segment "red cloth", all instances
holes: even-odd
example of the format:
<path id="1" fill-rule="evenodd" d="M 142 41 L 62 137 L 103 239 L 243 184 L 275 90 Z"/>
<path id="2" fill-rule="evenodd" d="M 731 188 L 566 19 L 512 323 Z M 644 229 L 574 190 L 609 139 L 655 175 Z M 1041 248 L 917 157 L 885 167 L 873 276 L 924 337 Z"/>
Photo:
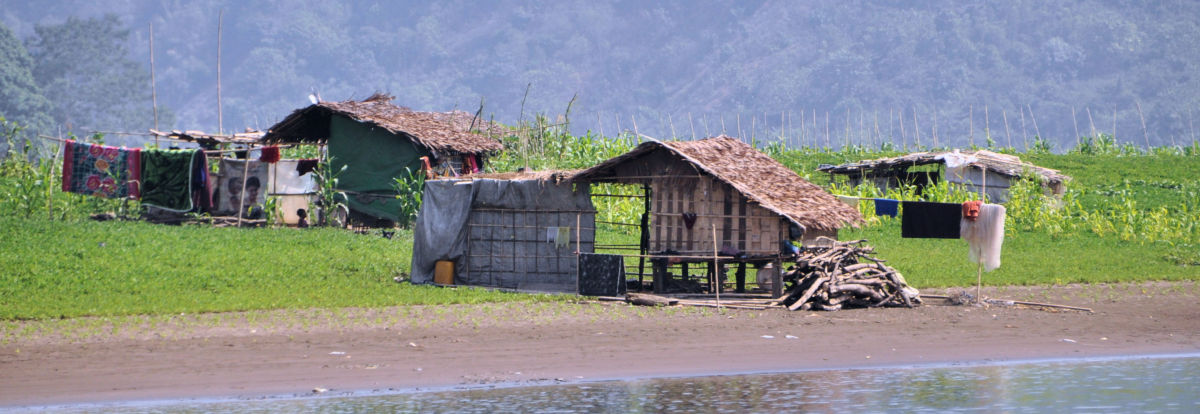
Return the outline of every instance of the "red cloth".
<path id="1" fill-rule="evenodd" d="M 980 213 L 980 209 L 983 202 L 979 200 L 973 201 L 968 201 L 962 204 L 962 218 L 970 221 L 974 221 L 979 218 Z"/>
<path id="2" fill-rule="evenodd" d="M 259 161 L 271 164 L 275 163 L 279 161 L 281 156 L 280 153 L 280 148 L 277 146 L 268 146 L 262 148 L 260 157 Z"/>

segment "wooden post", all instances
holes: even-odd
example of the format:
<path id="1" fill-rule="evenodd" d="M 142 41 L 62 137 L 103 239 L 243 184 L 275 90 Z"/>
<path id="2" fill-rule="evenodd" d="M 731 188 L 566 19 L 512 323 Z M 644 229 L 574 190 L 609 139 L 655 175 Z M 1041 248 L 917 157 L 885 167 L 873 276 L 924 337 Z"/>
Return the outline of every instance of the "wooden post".
<path id="1" fill-rule="evenodd" d="M 1147 151 L 1151 150 L 1150 149 L 1150 144 L 1148 138 L 1148 133 L 1144 116 L 1139 102 L 1135 101 L 1136 106 L 1140 118 Z"/>
<path id="2" fill-rule="evenodd" d="M 1012 146 L 1011 133 L 1007 119 L 1006 110 L 1002 110 L 1002 117 L 1004 122 L 1007 142 L 1009 148 L 1016 148 Z"/>
<path id="3" fill-rule="evenodd" d="M 154 43 L 153 26 L 152 21 L 149 25 L 149 37 L 150 59 L 151 72 L 152 94 L 152 101 L 154 120 L 154 126 L 155 130 L 159 130 L 159 119 L 157 105 L 156 80 L 155 75 Z M 157 148 L 159 141 L 159 137 L 155 134 L 155 145 Z"/>
<path id="4" fill-rule="evenodd" d="M 1078 127 L 1076 117 L 1076 111 L 1074 106 L 1071 107 L 1072 115 L 1072 119 L 1074 127 L 1077 148 L 1080 144 L 1080 136 L 1078 131 Z"/>
<path id="5" fill-rule="evenodd" d="M 773 263 L 775 270 L 772 274 L 772 298 L 777 299 L 783 296 L 782 258 L 777 258 Z"/>
<path id="6" fill-rule="evenodd" d="M 249 154 L 250 148 L 247 144 L 246 157 L 243 161 L 244 161 L 243 177 L 240 196 L 239 206 L 237 206 L 238 211 L 237 222 L 237 227 L 241 227 L 244 210 L 246 193 L 246 187 L 248 179 L 248 173 L 250 161 L 250 156 Z"/>
<path id="7" fill-rule="evenodd" d="M 1046 139 L 1040 134 L 1040 129 L 1036 121 L 1036 117 L 1032 110 L 1031 105 L 1027 104 L 1027 108 L 1028 108 L 1031 120 L 1035 128 L 1036 138 L 1042 140 Z"/>
<path id="8" fill-rule="evenodd" d="M 715 282 L 716 303 L 719 310 L 720 308 L 720 269 L 718 251 L 718 241 L 715 223 L 711 225 L 713 240 L 713 250 L 714 254 L 713 259 L 714 271 L 712 275 Z"/>
<path id="9" fill-rule="evenodd" d="M 223 9 L 219 11 L 218 29 L 217 33 L 218 37 L 217 46 L 217 99 L 218 121 L 218 135 L 223 134 L 223 121 L 221 101 L 221 37 L 223 17 Z M 238 224 L 240 227 L 240 213 Z"/>

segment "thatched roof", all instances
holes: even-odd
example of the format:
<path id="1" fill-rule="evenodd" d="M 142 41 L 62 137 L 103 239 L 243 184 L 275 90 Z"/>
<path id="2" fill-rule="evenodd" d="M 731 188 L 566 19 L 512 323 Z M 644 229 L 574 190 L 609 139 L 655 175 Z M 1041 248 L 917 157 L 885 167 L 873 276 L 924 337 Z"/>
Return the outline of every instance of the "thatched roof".
<path id="1" fill-rule="evenodd" d="M 723 135 L 695 141 L 671 142 L 650 141 L 643 143 L 628 153 L 612 158 L 578 174 L 573 179 L 587 181 L 610 181 L 621 180 L 614 172 L 614 167 L 657 151 L 668 151 L 693 166 L 699 171 L 731 186 L 751 200 L 797 224 L 809 229 L 828 231 L 848 225 L 855 226 L 863 220 L 858 211 L 841 202 L 820 187 L 805 180 L 792 170 L 740 140 Z"/>
<path id="2" fill-rule="evenodd" d="M 1013 178 L 1021 177 L 1026 171 L 1030 171 L 1049 184 L 1057 184 L 1072 179 L 1056 170 L 1037 166 L 1030 163 L 1021 161 L 1019 157 L 1011 155 L 997 153 L 985 150 L 976 151 L 962 151 L 961 155 L 972 156 L 977 160 L 968 164 L 977 168 L 983 167 L 989 171 Z M 824 172 L 847 175 L 857 175 L 878 170 L 887 170 L 905 168 L 912 166 L 944 163 L 942 157 L 955 151 L 942 151 L 940 152 L 923 152 L 913 153 L 898 157 L 859 161 L 835 166 L 829 165 L 821 165 L 818 170 Z"/>
<path id="3" fill-rule="evenodd" d="M 416 143 L 436 153 L 494 153 L 504 149 L 498 138 L 508 131 L 501 126 L 475 118 L 473 114 L 461 111 L 441 112 L 419 112 L 392 104 L 393 96 L 377 93 L 361 101 L 349 100 L 338 102 L 320 102 L 297 110 L 269 129 L 262 141 L 269 143 L 323 143 L 329 140 L 329 116 L 341 115 L 359 122 L 368 123 L 385 129 L 393 133 L 409 137 Z"/>
<path id="4" fill-rule="evenodd" d="M 541 171 L 526 171 L 510 172 L 469 174 L 456 177 L 443 177 L 438 179 L 461 180 L 483 179 L 506 180 L 516 181 L 523 180 L 549 181 L 557 184 L 570 179 L 581 170 L 545 170 Z"/>
<path id="5" fill-rule="evenodd" d="M 264 135 L 263 132 L 250 129 L 240 133 L 226 134 L 213 134 L 195 130 L 179 131 L 181 130 L 161 131 L 153 129 L 149 129 L 149 133 L 153 136 L 192 142 L 209 143 L 257 144 L 258 144 Z"/>

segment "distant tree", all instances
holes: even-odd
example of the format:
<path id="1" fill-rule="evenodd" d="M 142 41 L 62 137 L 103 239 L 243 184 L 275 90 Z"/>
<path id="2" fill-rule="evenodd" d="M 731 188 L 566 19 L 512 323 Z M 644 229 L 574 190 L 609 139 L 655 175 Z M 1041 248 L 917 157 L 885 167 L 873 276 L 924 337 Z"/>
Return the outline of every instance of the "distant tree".
<path id="1" fill-rule="evenodd" d="M 148 69 L 131 60 L 127 46 L 130 32 L 123 28 L 117 16 L 109 14 L 101 18 L 79 19 L 71 16 L 63 24 L 35 26 L 35 34 L 27 40 L 27 47 L 35 63 L 33 73 L 34 77 L 53 106 L 52 118 L 67 130 L 94 129 L 117 129 L 140 130 L 153 124 Z"/>
<path id="2" fill-rule="evenodd" d="M 33 62 L 24 46 L 6 26 L 0 24 L 0 116 L 23 126 L 29 131 L 37 131 L 51 126 L 51 104 L 36 83 L 32 74 Z"/>

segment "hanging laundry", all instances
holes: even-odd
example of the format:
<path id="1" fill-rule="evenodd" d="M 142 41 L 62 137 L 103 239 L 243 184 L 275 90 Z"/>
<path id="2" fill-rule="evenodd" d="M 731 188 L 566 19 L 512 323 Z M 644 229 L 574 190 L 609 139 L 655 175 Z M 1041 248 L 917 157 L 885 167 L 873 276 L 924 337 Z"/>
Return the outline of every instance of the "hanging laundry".
<path id="1" fill-rule="evenodd" d="M 237 215 L 240 207 L 244 218 L 257 219 L 266 217 L 263 210 L 266 200 L 266 190 L 268 185 L 269 171 L 267 165 L 256 161 L 249 161 L 224 158 L 220 160 L 220 179 L 218 183 L 217 211 L 223 214 Z M 248 173 L 243 180 L 243 172 Z M 241 196 L 245 189 L 245 199 Z M 246 164 L 249 163 L 248 170 Z"/>
<path id="2" fill-rule="evenodd" d="M 298 175 L 302 176 L 314 171 L 318 168 L 319 163 L 319 159 L 298 159 L 297 162 L 296 168 Z"/>
<path id="3" fill-rule="evenodd" d="M 154 149 L 143 150 L 141 155 L 142 173 L 142 204 L 173 212 L 188 212 L 194 210 L 193 190 L 194 182 L 192 177 L 195 168 L 194 163 L 203 158 L 203 152 L 195 149 L 168 150 Z"/>
<path id="4" fill-rule="evenodd" d="M 690 213 L 682 213 L 681 217 L 685 226 L 688 230 L 692 229 L 697 219 L 697 214 L 688 212 Z"/>
<path id="5" fill-rule="evenodd" d="M 943 161 L 946 169 L 946 179 L 952 182 L 962 182 L 968 178 L 968 169 L 972 163 L 978 162 L 978 158 L 973 155 L 964 154 L 957 150 L 951 152 L 936 156 L 935 159 Z"/>
<path id="6" fill-rule="evenodd" d="M 903 208 L 902 221 L 902 238 L 948 238 L 955 239 L 960 238 L 960 223 L 962 216 L 962 205 L 955 203 L 943 203 L 906 201 L 901 203 Z"/>
<path id="7" fill-rule="evenodd" d="M 980 207 L 983 202 L 979 200 L 972 201 L 968 201 L 962 204 L 962 218 L 965 220 L 975 221 L 979 217 Z"/>
<path id="8" fill-rule="evenodd" d="M 856 210 L 858 210 L 859 206 L 859 202 L 860 198 L 859 197 L 840 195 L 836 195 L 839 201 Z"/>
<path id="9" fill-rule="evenodd" d="M 893 199 L 877 198 L 874 199 L 875 209 L 875 214 L 879 216 L 885 216 L 896 217 L 898 214 L 899 201 Z"/>
<path id="10" fill-rule="evenodd" d="M 76 142 L 72 140 L 65 141 L 62 174 L 62 191 L 108 198 L 140 198 L 141 164 L 141 149 L 130 149 Z"/>
<path id="11" fill-rule="evenodd" d="M 268 167 L 269 171 L 269 184 L 267 187 L 268 194 L 275 195 L 302 195 L 315 193 L 317 188 L 314 177 L 311 175 L 300 174 L 299 164 L 304 160 L 281 160 L 274 164 Z"/>
<path id="12" fill-rule="evenodd" d="M 570 227 L 558 227 L 558 232 L 556 237 L 555 244 L 556 248 L 564 248 L 568 247 L 571 239 L 570 234 Z"/>
<path id="13" fill-rule="evenodd" d="M 204 151 L 197 151 L 196 158 L 192 164 L 192 183 L 191 192 L 194 208 L 197 212 L 206 213 L 211 212 L 213 207 L 212 192 L 212 178 L 208 166 L 207 156 Z"/>
<path id="14" fill-rule="evenodd" d="M 1003 206 L 994 204 L 982 204 L 979 211 L 979 218 L 973 221 L 964 219 L 960 221 L 960 232 L 962 236 L 969 244 L 969 260 L 973 263 L 982 263 L 984 271 L 989 272 L 999 267 L 1001 263 L 1001 250 L 1004 237 L 1004 223 L 1007 209 Z"/>
<path id="15" fill-rule="evenodd" d="M 558 227 L 552 227 L 546 227 L 547 232 L 546 235 L 546 242 L 550 243 L 554 243 L 556 241 L 558 232 Z"/>
<path id="16" fill-rule="evenodd" d="M 259 161 L 266 163 L 271 164 L 278 162 L 281 158 L 280 149 L 278 146 L 267 146 L 261 148 L 260 154 Z"/>

